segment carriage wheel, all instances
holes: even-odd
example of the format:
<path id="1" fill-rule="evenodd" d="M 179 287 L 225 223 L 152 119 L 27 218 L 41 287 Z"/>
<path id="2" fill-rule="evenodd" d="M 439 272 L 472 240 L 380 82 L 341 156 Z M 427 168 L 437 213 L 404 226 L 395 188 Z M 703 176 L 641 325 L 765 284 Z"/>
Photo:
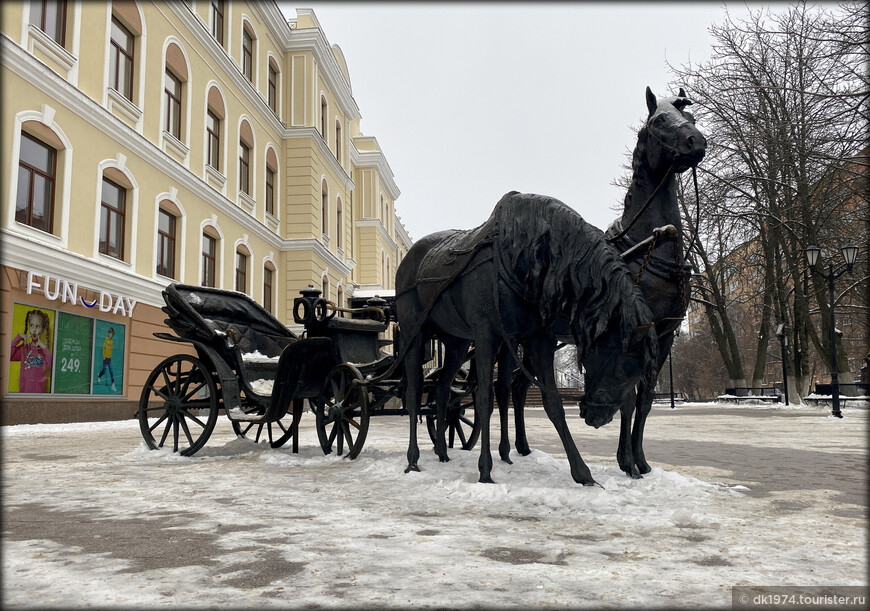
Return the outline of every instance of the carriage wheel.
<path id="1" fill-rule="evenodd" d="M 294 420 L 293 411 L 289 411 L 276 422 L 257 422 L 232 421 L 233 430 L 237 436 L 253 440 L 256 443 L 267 443 L 273 448 L 281 447 L 288 440 L 292 437 L 292 431 Z"/>
<path id="2" fill-rule="evenodd" d="M 218 396 L 215 384 L 207 367 L 196 358 L 186 355 L 176 355 L 163 360 L 151 373 L 145 383 L 140 398 L 138 415 L 141 433 L 149 448 L 156 449 L 171 443 L 172 450 L 186 456 L 191 456 L 204 446 L 214 428 L 218 414 Z"/>
<path id="3" fill-rule="evenodd" d="M 446 416 L 447 432 L 447 448 L 453 448 L 457 439 L 462 450 L 470 450 L 475 446 L 480 434 L 480 425 L 477 418 L 474 396 L 476 388 L 476 383 L 473 374 L 468 374 L 461 368 L 456 375 L 451 387 Z M 437 423 L 435 415 L 430 414 L 426 416 L 427 427 L 431 441 L 435 444 Z M 434 390 L 429 393 L 428 403 L 434 404 Z"/>
<path id="4" fill-rule="evenodd" d="M 360 453 L 365 441 L 370 420 L 368 394 L 361 375 L 354 366 L 346 363 L 337 366 L 329 374 L 322 390 L 315 402 L 316 427 L 323 454 L 329 454 L 334 450 L 341 456 L 347 450 L 347 457 L 353 459 Z"/>

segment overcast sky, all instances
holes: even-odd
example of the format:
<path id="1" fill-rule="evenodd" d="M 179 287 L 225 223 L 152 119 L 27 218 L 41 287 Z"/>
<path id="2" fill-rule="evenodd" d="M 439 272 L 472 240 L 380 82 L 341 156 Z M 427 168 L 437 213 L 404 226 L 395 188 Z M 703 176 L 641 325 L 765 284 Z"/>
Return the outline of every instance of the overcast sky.
<path id="1" fill-rule="evenodd" d="M 294 3 L 278 2 L 288 19 L 295 17 L 297 7 L 313 8 L 329 42 L 342 48 L 349 68 L 354 99 L 360 108 L 362 133 L 377 138 L 401 191 L 396 210 L 413 239 L 447 228 L 472 228 L 486 220 L 500 197 L 511 190 L 552 195 L 577 210 L 586 220 L 604 230 L 618 215 L 625 191 L 613 185 L 636 142 L 634 130 L 646 114 L 644 91 L 648 84 L 658 96 L 673 95 L 667 61 L 674 65 L 703 63 L 711 54 L 708 26 L 723 21 L 726 9 L 735 17 L 746 14 L 746 4 L 711 2 L 681 3 L 392 3 L 384 4 L 325 2 Z"/>

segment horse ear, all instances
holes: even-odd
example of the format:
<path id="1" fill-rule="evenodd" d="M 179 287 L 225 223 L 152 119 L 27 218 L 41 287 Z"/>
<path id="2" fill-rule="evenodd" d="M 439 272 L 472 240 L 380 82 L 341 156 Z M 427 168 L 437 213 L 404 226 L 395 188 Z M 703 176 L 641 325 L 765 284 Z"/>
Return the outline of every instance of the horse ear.
<path id="1" fill-rule="evenodd" d="M 684 88 L 680 87 L 678 95 L 679 97 L 683 97 L 683 98 L 687 97 Z"/>
<path id="2" fill-rule="evenodd" d="M 657 108 L 657 102 L 655 94 L 654 95 L 649 86 L 647 86 L 646 91 L 646 102 L 650 116 L 653 114 Z"/>

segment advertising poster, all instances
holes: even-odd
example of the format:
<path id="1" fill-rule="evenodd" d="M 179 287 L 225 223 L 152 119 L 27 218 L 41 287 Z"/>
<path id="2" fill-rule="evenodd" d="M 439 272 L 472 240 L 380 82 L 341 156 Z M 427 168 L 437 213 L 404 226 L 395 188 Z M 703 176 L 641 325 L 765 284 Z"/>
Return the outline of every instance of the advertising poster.
<path id="1" fill-rule="evenodd" d="M 96 395 L 121 395 L 123 391 L 123 382 L 125 343 L 125 325 L 101 320 L 95 320 L 95 328 L 93 350 L 92 393 Z"/>
<path id="2" fill-rule="evenodd" d="M 54 393 L 83 394 L 90 394 L 90 380 L 94 326 L 94 319 L 62 312 L 57 314 L 57 336 L 55 357 L 54 388 Z"/>
<path id="3" fill-rule="evenodd" d="M 17 303 L 13 305 L 12 327 L 10 331 L 11 342 L 8 378 L 8 393 L 46 393 L 51 391 L 51 377 L 53 373 L 53 342 L 55 334 L 55 311 Z"/>

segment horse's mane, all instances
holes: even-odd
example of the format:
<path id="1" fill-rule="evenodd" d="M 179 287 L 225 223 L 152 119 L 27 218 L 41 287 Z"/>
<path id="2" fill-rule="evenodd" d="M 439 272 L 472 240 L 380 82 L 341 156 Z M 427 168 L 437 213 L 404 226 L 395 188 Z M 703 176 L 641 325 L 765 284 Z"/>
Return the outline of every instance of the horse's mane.
<path id="1" fill-rule="evenodd" d="M 510 192 L 502 198 L 490 219 L 498 222 L 498 244 L 499 272 L 502 280 L 529 302 L 537 303 L 542 322 L 546 325 L 555 324 L 560 316 L 567 317 L 577 341 L 578 356 L 581 360 L 590 348 L 608 331 L 618 333 L 621 350 L 627 351 L 636 329 L 653 322 L 652 314 L 617 251 L 604 240 L 602 231 L 586 222 L 578 213 L 561 202 L 551 197 Z M 645 341 L 647 350 L 651 350 L 655 361 L 657 343 L 652 327 Z"/>

